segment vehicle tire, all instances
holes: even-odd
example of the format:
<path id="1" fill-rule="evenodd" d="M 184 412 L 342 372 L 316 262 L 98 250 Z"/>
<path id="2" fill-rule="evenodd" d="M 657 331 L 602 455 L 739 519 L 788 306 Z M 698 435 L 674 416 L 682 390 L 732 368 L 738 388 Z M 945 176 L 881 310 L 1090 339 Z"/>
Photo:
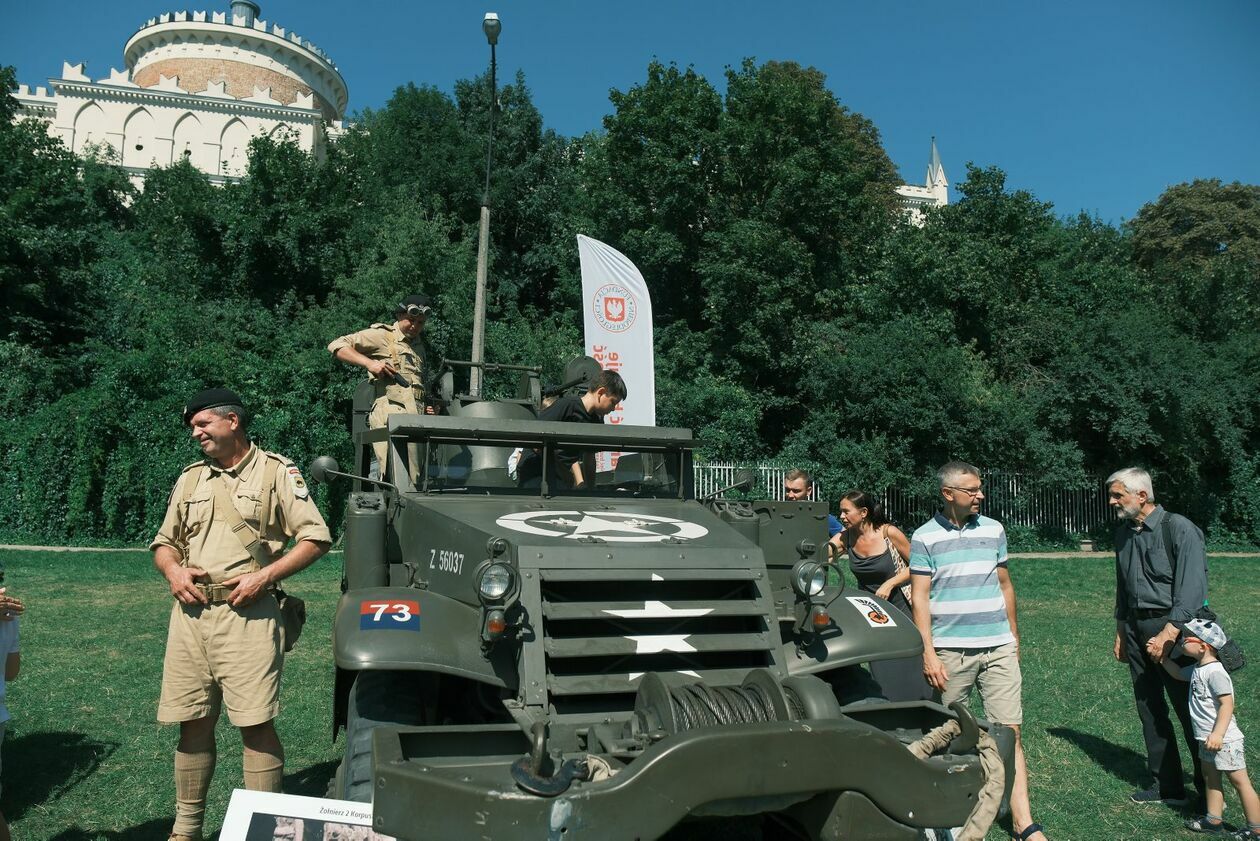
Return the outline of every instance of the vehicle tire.
<path id="1" fill-rule="evenodd" d="M 849 665 L 825 674 L 822 678 L 832 685 L 838 702 L 842 707 L 853 704 L 875 704 L 888 703 L 879 685 L 865 668 L 859 665 Z"/>
<path id="2" fill-rule="evenodd" d="M 417 692 L 417 674 L 381 671 L 364 671 L 357 676 L 350 692 L 346 727 L 345 754 L 333 780 L 334 796 L 340 799 L 367 803 L 372 801 L 372 732 L 381 726 L 418 726 L 423 724 L 423 711 Z"/>

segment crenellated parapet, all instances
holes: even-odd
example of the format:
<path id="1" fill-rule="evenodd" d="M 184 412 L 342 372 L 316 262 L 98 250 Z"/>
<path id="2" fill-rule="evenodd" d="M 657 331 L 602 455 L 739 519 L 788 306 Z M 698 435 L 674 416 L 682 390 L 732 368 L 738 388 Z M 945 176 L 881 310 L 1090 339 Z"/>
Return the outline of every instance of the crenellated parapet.
<path id="1" fill-rule="evenodd" d="M 198 94 L 214 83 L 224 81 L 228 94 L 239 99 L 252 99 L 256 88 L 269 89 L 276 102 L 295 105 L 299 97 L 311 96 L 328 121 L 343 119 L 348 102 L 348 89 L 338 69 L 325 52 L 308 40 L 269 21 L 221 12 L 168 12 L 150 19 L 131 36 L 124 48 L 124 61 L 133 83 L 146 88 L 157 84 L 161 76 L 180 78 L 183 89 Z"/>
<path id="2" fill-rule="evenodd" d="M 45 86 L 38 86 L 33 89 L 25 84 L 20 84 L 13 94 L 18 103 L 18 111 L 21 116 L 50 121 L 54 119 L 57 111 L 57 99 Z"/>
<path id="3" fill-rule="evenodd" d="M 228 20 L 229 14 L 224 12 L 179 11 L 163 13 L 153 18 L 148 19 L 141 29 L 172 23 L 208 23 L 246 28 L 261 32 L 269 32 L 276 37 L 283 38 L 315 54 L 335 68 L 334 64 L 329 56 L 312 42 L 295 33 L 289 32 L 277 24 L 269 24 L 264 20 L 249 20 L 244 16 L 234 15 Z"/>

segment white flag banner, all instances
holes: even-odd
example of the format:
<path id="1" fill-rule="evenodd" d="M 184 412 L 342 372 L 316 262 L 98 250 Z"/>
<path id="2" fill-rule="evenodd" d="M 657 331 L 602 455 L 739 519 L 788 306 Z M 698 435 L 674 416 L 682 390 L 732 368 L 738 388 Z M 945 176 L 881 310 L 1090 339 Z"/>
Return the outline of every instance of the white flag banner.
<path id="1" fill-rule="evenodd" d="M 602 368 L 618 371 L 626 382 L 629 397 L 608 416 L 606 422 L 655 426 L 653 319 L 650 295 L 640 271 L 626 256 L 606 244 L 582 235 L 578 236 L 584 310 L 584 328 L 586 353 L 598 361 Z M 615 454 L 600 454 L 597 471 L 611 470 L 615 463 Z"/>

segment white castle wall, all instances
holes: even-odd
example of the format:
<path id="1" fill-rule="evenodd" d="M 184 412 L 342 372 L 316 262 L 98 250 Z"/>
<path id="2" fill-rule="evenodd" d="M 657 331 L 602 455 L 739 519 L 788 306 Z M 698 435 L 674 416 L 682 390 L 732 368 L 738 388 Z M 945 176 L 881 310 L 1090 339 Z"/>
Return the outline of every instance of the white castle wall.
<path id="1" fill-rule="evenodd" d="M 303 150 L 322 156 L 329 135 L 338 136 L 344 131 L 340 121 L 330 121 L 316 98 L 316 93 L 341 116 L 347 100 L 345 85 L 329 59 L 311 43 L 260 20 L 249 25 L 240 17 L 227 24 L 222 13 L 185 13 L 171 13 L 152 20 L 127 42 L 128 71 L 112 70 L 108 76 L 92 81 L 81 64 L 64 63 L 60 77 L 49 80 L 49 88 L 20 85 L 15 93 L 21 117 L 45 121 L 50 132 L 78 154 L 90 145 L 108 145 L 139 184 L 149 167 L 169 165 L 183 158 L 219 183 L 244 174 L 249 140 L 260 135 L 292 137 Z M 252 95 L 231 96 L 224 81 L 212 82 L 202 90 L 192 92 L 181 85 L 178 77 L 159 76 L 157 83 L 143 88 L 133 81 L 135 71 L 163 59 L 206 58 L 234 62 L 232 83 L 239 87 L 251 67 L 262 69 L 261 79 L 277 72 L 312 90 L 309 94 L 286 82 L 285 103 L 272 97 L 272 88 L 253 86 Z"/>

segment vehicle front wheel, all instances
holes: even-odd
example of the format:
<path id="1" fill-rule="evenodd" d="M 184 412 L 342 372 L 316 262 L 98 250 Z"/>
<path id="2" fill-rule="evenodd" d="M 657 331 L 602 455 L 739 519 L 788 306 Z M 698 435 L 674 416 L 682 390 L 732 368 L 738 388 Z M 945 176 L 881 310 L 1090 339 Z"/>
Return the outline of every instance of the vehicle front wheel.
<path id="1" fill-rule="evenodd" d="M 409 672 L 365 671 L 357 676 L 350 692 L 346 725 L 345 754 L 333 780 L 331 795 L 335 798 L 366 803 L 372 801 L 372 731 L 384 726 L 419 726 L 425 723 L 423 707 L 420 701 L 419 685 L 423 676 Z"/>

